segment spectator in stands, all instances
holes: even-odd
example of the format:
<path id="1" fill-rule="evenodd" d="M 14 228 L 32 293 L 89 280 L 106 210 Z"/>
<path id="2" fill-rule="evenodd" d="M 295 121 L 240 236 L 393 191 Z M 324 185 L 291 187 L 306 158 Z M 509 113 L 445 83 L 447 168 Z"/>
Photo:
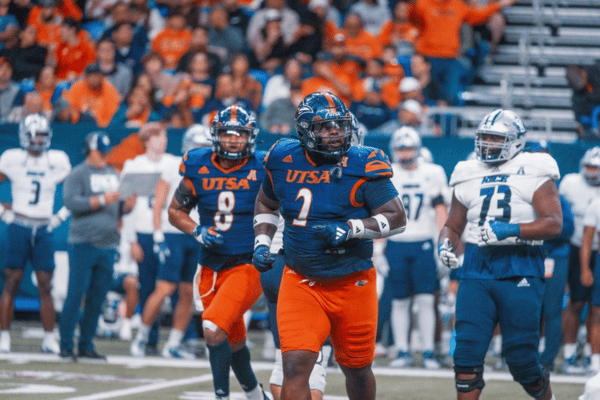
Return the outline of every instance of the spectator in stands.
<path id="1" fill-rule="evenodd" d="M 283 38 L 282 19 L 281 13 L 275 9 L 269 9 L 265 16 L 266 23 L 264 27 L 260 30 L 258 34 L 253 37 L 253 41 L 250 45 L 252 52 L 257 64 L 256 67 L 266 71 L 271 75 L 282 63 L 284 59 L 288 56 L 289 48 L 285 43 Z"/>
<path id="2" fill-rule="evenodd" d="M 185 26 L 191 30 L 195 29 L 201 22 L 201 8 L 197 5 L 195 0 L 178 0 L 176 4 L 178 9 L 185 18 Z"/>
<path id="3" fill-rule="evenodd" d="M 584 124 L 583 121 L 590 118 L 594 108 L 600 106 L 600 62 L 597 62 L 590 66 L 585 66 L 571 65 L 567 67 L 567 72 L 566 76 L 570 86 L 573 91 L 572 98 L 572 107 L 578 126 L 578 134 L 580 139 L 597 139 L 598 132 L 589 132 L 589 123 Z M 593 122 L 598 124 L 598 121 Z"/>
<path id="4" fill-rule="evenodd" d="M 204 125 L 210 125 L 212 119 L 217 112 L 235 103 L 239 104 L 246 109 L 250 110 L 252 109 L 252 105 L 249 99 L 237 96 L 237 92 L 234 83 L 234 76 L 230 73 L 222 73 L 216 80 L 214 95 L 198 113 L 194 115 L 195 121 Z"/>
<path id="5" fill-rule="evenodd" d="M 85 161 L 77 166 L 65 180 L 64 189 L 65 206 L 72 212 L 69 236 L 69 274 L 67 295 L 60 318 L 61 357 L 76 360 L 76 357 L 102 360 L 107 358 L 97 353 L 94 347 L 93 340 L 104 300 L 110 286 L 120 238 L 119 227 L 121 216 L 130 212 L 135 205 L 136 196 L 132 195 L 122 200 L 119 191 L 119 177 L 116 171 L 107 164 L 107 155 L 110 148 L 109 136 L 103 132 L 92 132 L 86 138 L 84 147 Z M 74 352 L 74 330 L 79 323 L 80 329 L 77 357 Z M 79 316 L 82 300 L 85 295 L 85 305 L 81 319 Z"/>
<path id="6" fill-rule="evenodd" d="M 17 19 L 21 28 L 23 28 L 26 26 L 26 22 L 30 12 L 33 6 L 31 0 L 13 0 L 9 6 L 9 14 L 14 15 Z"/>
<path id="7" fill-rule="evenodd" d="M 299 104 L 302 100 L 302 88 L 299 82 L 295 81 L 291 86 L 287 92 L 287 97 L 280 97 L 270 102 L 268 106 L 264 109 L 260 116 L 259 122 L 261 127 L 268 132 L 274 134 L 288 134 L 295 129 L 295 112 Z"/>
<path id="8" fill-rule="evenodd" d="M 15 104 L 15 99 L 17 99 L 21 90 L 18 84 L 12 80 L 13 68 L 11 61 L 4 57 L 0 57 L 0 121 L 4 121 L 10 114 Z"/>
<path id="9" fill-rule="evenodd" d="M 437 105 L 438 106 L 446 106 L 447 102 L 443 96 L 440 84 L 432 79 L 431 74 L 431 64 L 427 58 L 421 54 L 416 53 L 411 57 L 410 66 L 412 76 L 417 79 L 422 89 L 423 99 L 424 104 L 431 106 Z"/>
<path id="10" fill-rule="evenodd" d="M 60 29 L 60 41 L 54 54 L 55 74 L 59 80 L 63 80 L 74 81 L 82 75 L 88 65 L 94 63 L 96 56 L 95 46 L 88 38 L 86 30 L 81 30 L 78 22 L 71 18 L 67 18 L 62 21 Z"/>
<path id="11" fill-rule="evenodd" d="M 367 61 L 365 72 L 365 76 L 355 84 L 353 86 L 353 100 L 357 102 L 361 102 L 364 100 L 366 92 L 375 88 L 379 90 L 382 101 L 384 102 L 388 109 L 395 109 L 399 105 L 400 99 L 400 95 L 398 89 L 398 85 L 395 80 L 387 76 L 384 71 L 384 62 L 382 59 L 376 58 L 371 60 Z"/>
<path id="12" fill-rule="evenodd" d="M 267 109 L 272 102 L 279 99 L 289 99 L 292 85 L 301 86 L 303 76 L 302 65 L 296 58 L 290 58 L 284 63 L 283 73 L 271 76 L 267 82 L 263 93 L 262 104 L 263 109 Z"/>
<path id="13" fill-rule="evenodd" d="M 83 12 L 79 7 L 74 0 L 60 0 L 56 2 L 57 6 L 57 10 L 63 18 L 71 18 L 76 21 L 81 22 L 83 16 Z"/>
<path id="14" fill-rule="evenodd" d="M 137 44 L 134 40 L 134 31 L 132 23 L 128 22 L 122 22 L 111 28 L 111 35 L 106 37 L 110 37 L 114 43 L 116 48 L 115 60 L 117 63 L 121 63 L 131 68 L 137 74 L 141 69 L 141 59 L 145 52 L 146 51 L 144 47 Z"/>
<path id="15" fill-rule="evenodd" d="M 192 33 L 185 25 L 186 21 L 185 17 L 177 7 L 170 10 L 167 16 L 165 29 L 159 32 L 152 42 L 151 47 L 152 51 L 161 55 L 164 61 L 164 69 L 174 72 L 177 67 L 179 60 L 188 50 L 190 45 Z"/>
<path id="16" fill-rule="evenodd" d="M 177 72 L 186 72 L 191 58 L 198 52 L 202 52 L 206 53 L 210 67 L 210 74 L 214 79 L 221 73 L 222 67 L 221 60 L 219 56 L 209 48 L 209 34 L 207 26 L 199 26 L 193 29 L 190 45 L 188 52 L 181 57 L 177 68 Z"/>
<path id="17" fill-rule="evenodd" d="M 392 19 L 384 22 L 378 35 L 381 46 L 391 45 L 395 47 L 398 56 L 409 57 L 414 53 L 414 46 L 419 33 L 419 29 L 410 19 L 410 10 L 411 6 L 409 2 L 405 0 L 400 0 L 395 4 Z"/>
<path id="18" fill-rule="evenodd" d="M 161 103 L 164 96 L 171 94 L 175 88 L 178 82 L 176 77 L 163 71 L 163 60 L 161 55 L 155 52 L 151 52 L 144 55 L 141 60 L 144 74 L 148 76 L 154 90 L 154 101 L 157 103 Z"/>
<path id="19" fill-rule="evenodd" d="M 346 46 L 349 54 L 361 59 L 368 60 L 377 57 L 382 57 L 382 48 L 376 36 L 365 29 L 361 16 L 356 13 L 352 12 L 347 14 L 344 20 L 343 28 L 341 31 L 346 36 Z"/>
<path id="20" fill-rule="evenodd" d="M 424 104 L 424 100 L 423 95 L 422 88 L 419 81 L 414 77 L 404 77 L 399 86 L 399 90 L 403 101 L 413 99 L 417 101 L 422 105 Z"/>
<path id="21" fill-rule="evenodd" d="M 74 83 L 67 91 L 62 94 L 62 98 L 57 101 L 55 113 L 58 120 L 76 123 L 80 121 L 95 122 L 97 126 L 104 128 L 109 125 L 119 106 L 119 94 L 117 90 L 104 76 L 97 64 L 91 64 L 86 69 L 84 78 Z"/>
<path id="22" fill-rule="evenodd" d="M 432 66 L 432 79 L 441 83 L 445 95 L 451 105 L 456 105 L 458 101 L 458 95 L 461 88 L 460 82 L 463 69 L 458 59 L 461 43 L 460 28 L 463 23 L 475 25 L 485 22 L 489 17 L 503 8 L 514 4 L 517 0 L 500 0 L 483 7 L 472 7 L 460 0 L 416 0 L 413 18 L 419 21 L 421 32 L 416 44 L 416 51 L 429 58 Z"/>
<path id="23" fill-rule="evenodd" d="M 353 83 L 358 80 L 361 70 L 360 64 L 352 58 L 348 57 L 346 38 L 344 34 L 336 34 L 332 42 L 328 53 L 323 53 L 319 55 L 313 66 L 313 70 L 314 76 L 306 79 L 303 83 L 303 87 L 302 92 L 304 96 L 317 91 L 330 91 L 342 99 L 345 103 L 349 105 L 352 98 L 352 91 Z"/>
<path id="24" fill-rule="evenodd" d="M 326 19 L 327 7 L 310 7 L 307 11 L 300 13 L 300 23 L 293 42 L 288 48 L 287 53 L 299 59 L 304 64 L 310 65 L 320 51 L 324 50 L 324 38 L 332 38 L 337 30 L 334 23 Z"/>
<path id="25" fill-rule="evenodd" d="M 504 16 L 500 11 L 491 15 L 484 25 L 478 25 L 474 27 L 474 30 L 479 33 L 484 40 L 489 44 L 489 53 L 493 55 L 503 38 L 506 24 L 506 20 Z M 476 7 L 479 6 L 484 6 L 490 3 L 490 0 L 470 0 L 472 6 Z"/>
<path id="26" fill-rule="evenodd" d="M 350 110 L 356 117 L 360 123 L 364 124 L 368 130 L 375 129 L 391 119 L 392 112 L 388 106 L 383 102 L 381 84 L 375 80 L 368 80 L 363 87 L 364 93 L 362 100 L 358 101 L 354 101 L 351 103 Z"/>
<path id="27" fill-rule="evenodd" d="M 378 35 L 383 24 L 391 19 L 390 11 L 386 3 L 387 2 L 380 2 L 377 0 L 359 0 L 350 7 L 350 12 L 355 13 L 359 15 L 364 24 L 364 28 L 373 35 Z"/>
<path id="28" fill-rule="evenodd" d="M 227 12 L 223 6 L 217 4 L 212 7 L 209 16 L 209 44 L 214 51 L 220 56 L 224 64 L 229 64 L 233 55 L 238 53 L 244 50 L 245 45 L 243 33 L 239 28 L 229 25 Z"/>
<path id="29" fill-rule="evenodd" d="M 308 10 L 313 14 L 308 16 L 319 22 L 319 30 L 322 38 L 321 47 L 324 49 L 328 49 L 331 42 L 338 30 L 341 22 L 341 17 L 339 11 L 336 7 L 331 6 L 329 0 L 310 0 L 308 6 Z M 302 59 L 303 63 L 307 63 L 308 62 Z"/>
<path id="30" fill-rule="evenodd" d="M 34 25 L 37 29 L 37 34 L 36 39 L 37 43 L 48 48 L 48 51 L 51 53 L 55 50 L 60 40 L 60 27 L 62 18 L 56 7 L 55 0 L 39 0 L 37 3 L 38 5 L 34 7 L 29 14 L 27 21 L 27 25 Z"/>
<path id="31" fill-rule="evenodd" d="M 86 1 L 85 6 L 83 10 L 84 14 L 86 20 L 91 20 L 100 22 L 105 20 L 110 14 L 111 8 L 116 4 L 115 0 L 97 0 L 95 1 Z"/>
<path id="32" fill-rule="evenodd" d="M 116 29 L 118 29 L 123 23 L 131 24 L 132 32 L 131 38 L 128 44 L 136 48 L 141 48 L 145 49 L 149 41 L 148 32 L 144 22 L 139 23 L 138 19 L 139 7 L 129 4 L 121 2 L 116 2 L 111 9 L 110 20 L 105 21 L 106 26 L 102 36 L 103 38 L 112 37 Z M 161 30 L 165 27 L 162 25 Z"/>
<path id="33" fill-rule="evenodd" d="M 144 154 L 145 150 L 144 143 L 149 135 L 147 125 L 154 126 L 154 124 L 146 124 L 136 131 L 125 137 L 116 145 L 111 148 L 107 157 L 107 163 L 120 173 L 121 173 L 124 165 L 127 160 L 133 159 L 139 155 Z M 144 256 L 136 253 L 131 255 L 137 260 Z"/>
<path id="34" fill-rule="evenodd" d="M 46 48 L 37 44 L 35 40 L 36 38 L 36 27 L 33 25 L 28 25 L 19 32 L 18 39 L 18 45 L 12 48 L 6 48 L 0 51 L 0 55 L 10 59 L 14 67 L 13 77 L 15 81 L 20 81 L 24 79 L 36 77 L 45 63 L 47 52 Z"/>
<path id="35" fill-rule="evenodd" d="M 407 125 L 419 130 L 420 126 L 422 122 L 423 112 L 423 108 L 420 102 L 414 99 L 409 99 L 402 102 L 398 115 L 398 120 L 401 126 Z"/>
<path id="36" fill-rule="evenodd" d="M 1 50 L 8 45 L 12 45 L 16 42 L 17 36 L 19 32 L 19 24 L 17 18 L 13 15 L 9 13 L 9 5 L 12 0 L 0 0 L 0 50 Z"/>
<path id="37" fill-rule="evenodd" d="M 114 42 L 110 39 L 100 39 L 97 44 L 96 48 L 98 65 L 101 71 L 105 76 L 116 88 L 120 95 L 120 99 L 124 99 L 130 91 L 131 89 L 133 78 L 133 72 L 131 68 L 121 63 L 115 62 L 116 50 Z"/>
<path id="38" fill-rule="evenodd" d="M 17 124 L 24 120 L 28 115 L 33 114 L 41 114 L 43 113 L 43 102 L 38 92 L 36 91 L 29 91 L 23 95 L 22 105 L 20 106 L 13 107 L 10 114 L 5 121 L 8 123 L 12 123 Z M 46 117 L 47 117 L 49 113 L 42 114 Z"/>
<path id="39" fill-rule="evenodd" d="M 252 106 L 251 109 L 257 112 L 261 104 L 263 87 L 261 83 L 250 74 L 250 66 L 248 58 L 244 53 L 238 53 L 233 56 L 230 65 L 230 69 L 233 79 L 233 83 L 236 97 L 245 98 L 249 100 Z"/>
<path id="40" fill-rule="evenodd" d="M 300 18 L 297 12 L 286 5 L 286 0 L 264 0 L 264 8 L 257 10 L 251 18 L 249 24 L 246 34 L 246 41 L 250 44 L 255 43 L 256 37 L 262 29 L 266 26 L 267 20 L 267 15 L 271 9 L 277 10 L 281 15 L 282 20 L 281 25 L 285 28 L 283 34 L 284 43 L 289 46 L 296 40 L 296 32 L 300 24 Z"/>
<path id="41" fill-rule="evenodd" d="M 111 122 L 111 126 L 120 127 L 124 126 L 128 128 L 139 128 L 148 122 L 153 122 L 160 121 L 162 118 L 160 114 L 154 110 L 152 100 L 151 94 L 145 90 L 142 86 L 135 86 L 128 95 L 126 99 L 126 103 L 121 105 L 117 111 Z"/>
<path id="42" fill-rule="evenodd" d="M 36 80 L 34 87 L 41 97 L 43 106 L 43 112 L 48 118 L 50 121 L 53 114 L 53 102 L 60 98 L 64 89 L 65 89 L 66 85 L 58 85 L 54 72 L 54 68 L 51 66 L 44 66 L 40 72 Z"/>
<path id="43" fill-rule="evenodd" d="M 229 26 L 235 27 L 239 29 L 245 37 L 250 19 L 250 16 L 240 6 L 239 0 L 221 0 L 220 4 L 221 3 L 227 12 L 228 16 Z"/>

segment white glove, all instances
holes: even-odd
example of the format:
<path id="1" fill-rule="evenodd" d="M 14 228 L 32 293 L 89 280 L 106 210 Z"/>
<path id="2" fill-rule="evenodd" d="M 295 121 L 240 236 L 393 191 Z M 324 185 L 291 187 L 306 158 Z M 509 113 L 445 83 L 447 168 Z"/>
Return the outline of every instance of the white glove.
<path id="1" fill-rule="evenodd" d="M 61 218 L 57 215 L 55 214 L 51 216 L 51 217 L 48 224 L 47 229 L 48 232 L 52 232 L 55 229 L 63 222 Z"/>
<path id="2" fill-rule="evenodd" d="M 4 209 L 4 206 L 0 211 L 0 219 L 9 226 L 15 219 L 15 215 L 12 210 Z"/>
<path id="3" fill-rule="evenodd" d="M 439 244 L 438 249 L 438 256 L 442 264 L 447 267 L 453 269 L 459 268 L 461 264 L 460 265 L 459 259 L 453 251 L 453 249 L 448 238 L 446 238 L 443 242 Z"/>
<path id="4" fill-rule="evenodd" d="M 480 228 L 480 235 L 478 243 L 478 246 L 494 245 L 505 239 L 513 237 L 517 240 L 520 234 L 520 224 L 512 224 L 505 222 L 492 220 Z"/>

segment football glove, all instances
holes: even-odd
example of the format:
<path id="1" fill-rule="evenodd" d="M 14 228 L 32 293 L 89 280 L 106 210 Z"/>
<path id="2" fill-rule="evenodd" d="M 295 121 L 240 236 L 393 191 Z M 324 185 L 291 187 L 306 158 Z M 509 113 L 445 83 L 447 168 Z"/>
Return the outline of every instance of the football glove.
<path id="1" fill-rule="evenodd" d="M 512 224 L 500 221 L 492 220 L 486 225 L 480 228 L 480 235 L 478 245 L 481 246 L 493 245 L 509 237 L 519 237 L 520 233 L 520 224 Z"/>
<path id="2" fill-rule="evenodd" d="M 445 238 L 443 242 L 438 245 L 438 256 L 442 264 L 447 267 L 453 269 L 459 268 L 460 266 L 459 258 L 457 256 L 454 252 L 451 244 L 448 238 Z"/>
<path id="3" fill-rule="evenodd" d="M 275 261 L 275 257 L 273 257 L 268 246 L 264 244 L 261 244 L 256 247 L 254 251 L 253 258 L 252 262 L 255 268 L 260 272 L 265 272 L 273 268 L 273 264 Z"/>
<path id="4" fill-rule="evenodd" d="M 351 231 L 350 227 L 347 223 L 343 222 L 332 222 L 325 225 L 318 225 L 313 227 L 318 230 L 318 236 L 321 241 L 323 241 L 332 246 L 338 246 L 350 238 Z"/>
<path id="5" fill-rule="evenodd" d="M 154 240 L 153 251 L 157 256 L 160 264 L 165 264 L 166 260 L 170 255 L 170 250 L 165 240 L 164 233 L 161 231 L 155 231 L 153 234 L 153 242 Z"/>
<path id="6" fill-rule="evenodd" d="M 214 227 L 208 227 L 199 225 L 194 229 L 193 234 L 194 238 L 200 243 L 201 243 L 203 247 L 207 248 L 211 247 L 215 245 L 219 245 L 223 244 L 224 240 L 220 230 Z"/>
<path id="7" fill-rule="evenodd" d="M 5 209 L 3 205 L 1 203 L 0 205 L 0 219 L 9 226 L 14 220 L 15 216 L 13 211 L 9 209 Z"/>
<path id="8" fill-rule="evenodd" d="M 58 215 L 54 214 L 55 215 L 52 215 L 46 228 L 49 233 L 51 232 L 59 226 L 63 221 Z"/>

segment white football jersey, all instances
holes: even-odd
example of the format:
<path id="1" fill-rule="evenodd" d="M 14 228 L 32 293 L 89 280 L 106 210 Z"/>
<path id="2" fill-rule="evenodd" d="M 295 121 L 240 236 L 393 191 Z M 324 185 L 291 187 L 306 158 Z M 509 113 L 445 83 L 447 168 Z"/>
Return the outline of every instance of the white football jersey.
<path id="1" fill-rule="evenodd" d="M 428 240 L 437 237 L 438 232 L 435 215 L 435 209 L 431 201 L 441 196 L 444 201 L 447 188 L 447 177 L 443 168 L 435 164 L 419 161 L 418 167 L 413 170 L 404 169 L 397 163 L 392 163 L 393 173 L 392 182 L 399 193 L 405 208 L 407 219 L 407 224 L 404 232 L 390 237 L 387 239 L 396 242 L 412 242 Z"/>
<path id="2" fill-rule="evenodd" d="M 559 193 L 565 197 L 570 204 L 574 218 L 574 232 L 571 238 L 571 243 L 578 248 L 581 244 L 584 226 L 583 220 L 587 210 L 594 199 L 600 197 L 600 186 L 592 186 L 588 184 L 580 173 L 569 173 L 563 178 L 559 186 Z M 598 238 L 594 235 L 594 241 L 593 248 L 597 248 L 598 244 Z"/>
<path id="3" fill-rule="evenodd" d="M 595 227 L 596 231 L 600 231 L 600 197 L 597 197 L 592 201 L 586 211 L 582 224 L 585 227 Z M 597 246 L 592 246 L 592 250 L 597 250 Z M 594 235 L 594 236 L 597 241 L 597 235 Z"/>
<path id="4" fill-rule="evenodd" d="M 0 172 L 6 175 L 11 182 L 12 206 L 12 211 L 30 218 L 43 219 L 50 218 L 53 214 L 56 186 L 63 181 L 71 171 L 71 165 L 68 155 L 60 150 L 49 150 L 36 157 L 30 155 L 27 150 L 16 148 L 7 150 L 0 156 Z"/>
<path id="5" fill-rule="evenodd" d="M 493 219 L 505 221 L 511 223 L 526 223 L 534 221 L 537 217 L 532 204 L 533 195 L 540 186 L 550 179 L 557 180 L 561 177 L 557 163 L 549 154 L 541 153 L 520 153 L 510 160 L 496 167 L 490 166 L 478 160 L 471 160 L 459 162 L 456 166 L 450 178 L 450 184 L 454 189 L 454 197 L 468 209 L 467 216 L 467 223 L 463 237 L 467 243 L 478 244 L 480 227 Z M 517 244 L 516 238 L 508 238 L 498 244 Z"/>
<path id="6" fill-rule="evenodd" d="M 171 176 L 178 175 L 179 166 L 181 161 L 180 157 L 171 154 L 165 153 L 158 162 L 152 161 L 144 154 L 126 162 L 121 173 L 121 177 L 128 173 L 152 173 L 159 172 L 164 179 L 171 184 L 170 195 L 162 212 L 162 221 L 161 226 L 163 231 L 167 233 L 182 233 L 178 229 L 174 227 L 169 223 L 167 209 L 174 191 L 179 183 L 180 178 L 175 185 L 171 183 Z M 141 233 L 152 234 L 154 230 L 152 207 L 153 203 L 153 197 L 139 196 L 137 199 L 136 205 L 132 212 L 135 232 Z"/>

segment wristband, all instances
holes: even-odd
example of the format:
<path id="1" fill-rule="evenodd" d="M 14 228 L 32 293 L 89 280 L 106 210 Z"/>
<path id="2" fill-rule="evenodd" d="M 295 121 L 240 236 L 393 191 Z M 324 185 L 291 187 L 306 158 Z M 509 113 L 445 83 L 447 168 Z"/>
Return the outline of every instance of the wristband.
<path id="1" fill-rule="evenodd" d="M 263 214 L 258 214 L 254 216 L 253 226 L 255 227 L 260 224 L 265 223 L 277 226 L 279 222 L 279 218 L 277 215 L 266 213 L 261 213 Z"/>
<path id="2" fill-rule="evenodd" d="M 364 237 L 365 231 L 365 229 L 363 221 L 359 219 L 352 219 L 348 221 L 350 224 L 351 228 L 349 238 L 360 238 Z"/>
<path id="3" fill-rule="evenodd" d="M 98 196 L 98 200 L 101 207 L 104 207 L 106 203 L 105 199 L 103 194 L 99 195 Z"/>
<path id="4" fill-rule="evenodd" d="M 257 236 L 256 237 L 254 243 L 254 249 L 261 245 L 265 245 L 270 248 L 271 247 L 272 239 L 271 237 L 265 234 L 261 234 Z"/>
<path id="5" fill-rule="evenodd" d="M 165 241 L 165 237 L 163 232 L 162 230 L 158 230 L 153 232 L 153 239 L 154 243 L 161 243 Z"/>

